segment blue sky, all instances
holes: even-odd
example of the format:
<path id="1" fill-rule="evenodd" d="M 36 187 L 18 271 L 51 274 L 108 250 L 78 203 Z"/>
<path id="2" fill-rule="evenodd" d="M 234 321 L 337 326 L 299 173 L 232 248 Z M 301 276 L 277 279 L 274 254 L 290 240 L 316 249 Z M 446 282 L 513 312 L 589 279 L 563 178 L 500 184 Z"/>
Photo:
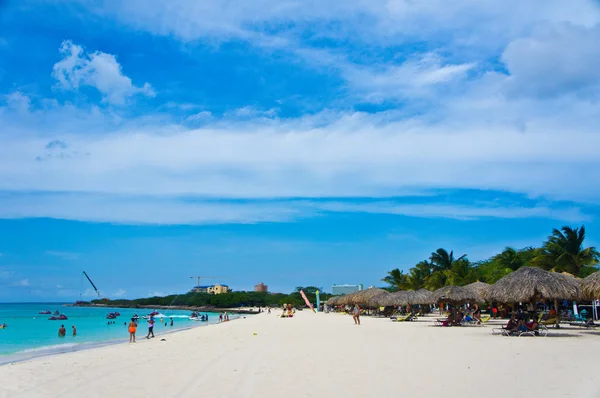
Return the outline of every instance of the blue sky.
<path id="1" fill-rule="evenodd" d="M 242 291 L 262 280 L 277 291 L 288 291 L 299 285 L 316 284 L 329 290 L 333 283 L 377 284 L 391 268 L 407 269 L 439 247 L 467 254 L 472 261 L 484 259 L 507 246 L 539 245 L 554 227 L 587 225 L 590 246 L 597 242 L 600 195 L 599 148 L 600 102 L 600 5 L 594 1 L 458 1 L 356 0 L 347 2 L 262 0 L 222 2 L 196 1 L 86 1 L 40 2 L 0 1 L 0 224 L 0 301 L 68 300 L 93 297 L 80 275 L 86 269 L 107 297 L 134 297 L 189 290 L 192 275 L 215 275 L 215 280 Z"/>

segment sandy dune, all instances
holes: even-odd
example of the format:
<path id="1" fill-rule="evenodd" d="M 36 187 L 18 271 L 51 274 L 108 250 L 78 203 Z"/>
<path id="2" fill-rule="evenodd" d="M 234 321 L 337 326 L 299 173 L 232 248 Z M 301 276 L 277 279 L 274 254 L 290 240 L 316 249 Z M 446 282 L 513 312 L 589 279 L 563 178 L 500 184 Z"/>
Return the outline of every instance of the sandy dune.
<path id="1" fill-rule="evenodd" d="M 149 341 L 140 339 L 137 344 L 124 344 L 53 356 L 0 367 L 0 397 L 163 397 L 197 397 L 208 395 L 215 397 L 366 397 L 389 396 L 432 397 L 438 396 L 533 397 L 600 397 L 600 385 L 595 377 L 600 341 L 600 333 L 569 330 L 551 331 L 548 337 L 509 338 L 491 335 L 491 326 L 440 328 L 431 326 L 432 318 L 410 323 L 395 323 L 385 319 L 364 318 L 361 327 L 354 326 L 351 317 L 335 314 L 317 314 L 302 310 L 295 319 L 279 319 L 278 313 L 258 315 L 223 324 L 175 333 Z"/>

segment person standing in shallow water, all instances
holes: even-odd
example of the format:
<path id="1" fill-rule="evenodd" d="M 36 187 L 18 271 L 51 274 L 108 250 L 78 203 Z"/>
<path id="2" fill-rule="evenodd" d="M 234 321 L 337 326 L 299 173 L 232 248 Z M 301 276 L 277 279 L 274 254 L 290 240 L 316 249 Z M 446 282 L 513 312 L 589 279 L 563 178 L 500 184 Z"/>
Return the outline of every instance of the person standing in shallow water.
<path id="1" fill-rule="evenodd" d="M 76 336 L 77 334 L 77 330 L 75 326 L 76 325 L 72 325 L 72 336 Z"/>
<path id="2" fill-rule="evenodd" d="M 61 326 L 58 331 L 58 336 L 61 337 L 65 337 L 66 335 L 66 330 L 64 326 L 65 325 L 61 325 Z"/>
<path id="3" fill-rule="evenodd" d="M 356 304 L 353 310 L 353 317 L 355 325 L 360 325 L 360 307 L 357 305 Z"/>
<path id="4" fill-rule="evenodd" d="M 170 326 L 172 327 L 174 324 L 173 318 L 170 318 Z"/>

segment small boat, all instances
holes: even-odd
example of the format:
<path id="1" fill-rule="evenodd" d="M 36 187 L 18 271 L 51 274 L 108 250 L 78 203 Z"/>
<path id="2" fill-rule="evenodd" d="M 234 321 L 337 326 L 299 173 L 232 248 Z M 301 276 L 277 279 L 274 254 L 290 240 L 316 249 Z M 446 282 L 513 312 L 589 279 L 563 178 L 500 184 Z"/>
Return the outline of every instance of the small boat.
<path id="1" fill-rule="evenodd" d="M 52 312 L 48 310 L 44 311 L 41 311 L 37 314 L 46 315 L 52 314 Z"/>
<path id="2" fill-rule="evenodd" d="M 154 316 L 159 314 L 159 313 L 158 311 L 154 311 L 149 314 L 147 315 L 150 316 Z"/>
<path id="3" fill-rule="evenodd" d="M 118 317 L 119 315 L 120 317 L 120 313 L 118 312 L 114 312 L 114 315 Z"/>
<path id="4" fill-rule="evenodd" d="M 52 320 L 66 320 L 68 319 L 66 315 L 62 314 L 58 316 L 56 316 L 54 315 L 47 319 Z"/>
<path id="5" fill-rule="evenodd" d="M 106 317 L 106 319 L 116 319 L 116 314 L 114 313 L 109 313 Z"/>

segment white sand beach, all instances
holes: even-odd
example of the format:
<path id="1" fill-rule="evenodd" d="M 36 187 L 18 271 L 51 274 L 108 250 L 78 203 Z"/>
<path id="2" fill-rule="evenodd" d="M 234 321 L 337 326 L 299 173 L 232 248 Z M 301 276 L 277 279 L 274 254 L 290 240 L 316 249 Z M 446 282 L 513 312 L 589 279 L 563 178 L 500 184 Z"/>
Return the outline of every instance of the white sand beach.
<path id="1" fill-rule="evenodd" d="M 432 326 L 432 317 L 409 323 L 392 322 L 388 319 L 363 317 L 362 326 L 354 326 L 351 317 L 337 314 L 316 314 L 302 310 L 294 319 L 280 319 L 280 310 L 222 324 L 178 332 L 150 340 L 140 338 L 136 344 L 123 344 L 46 357 L 0 367 L 0 397 L 196 397 L 208 395 L 215 397 L 366 397 L 389 396 L 432 397 L 438 396 L 493 397 L 600 397 L 600 385 L 597 381 L 597 354 L 600 350 L 600 332 L 569 329 L 551 330 L 548 337 L 504 337 L 491 335 L 492 325 L 444 328 Z"/>

